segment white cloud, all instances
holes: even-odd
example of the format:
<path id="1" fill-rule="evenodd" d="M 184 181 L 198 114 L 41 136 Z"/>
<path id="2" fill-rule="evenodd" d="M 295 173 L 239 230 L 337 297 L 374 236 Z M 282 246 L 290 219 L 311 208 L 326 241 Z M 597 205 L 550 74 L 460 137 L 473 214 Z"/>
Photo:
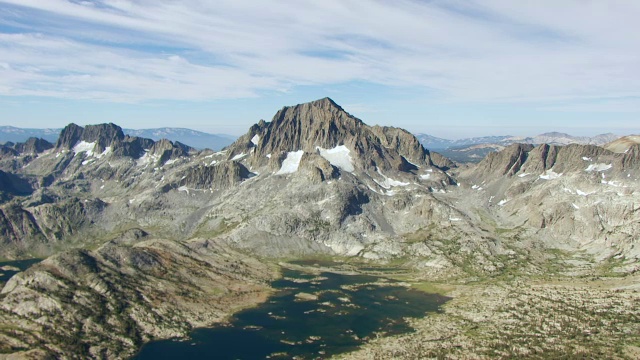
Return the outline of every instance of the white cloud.
<path id="1" fill-rule="evenodd" d="M 531 102 L 623 96 L 640 96 L 640 39 L 636 35 L 640 30 L 640 5 L 634 2 L 541 1 L 528 3 L 500 0 L 476 2 L 456 1 L 305 1 L 277 0 L 253 3 L 224 0 L 210 2 L 196 1 L 106 0 L 80 3 L 63 0 L 0 0 L 13 11 L 0 12 L 0 23 L 22 28 L 22 34 L 0 34 L 0 95 L 35 95 L 129 101 L 156 99 L 200 100 L 254 96 L 264 90 L 285 91 L 296 85 L 331 84 L 358 81 L 397 86 L 417 86 L 435 90 L 445 100 Z"/>

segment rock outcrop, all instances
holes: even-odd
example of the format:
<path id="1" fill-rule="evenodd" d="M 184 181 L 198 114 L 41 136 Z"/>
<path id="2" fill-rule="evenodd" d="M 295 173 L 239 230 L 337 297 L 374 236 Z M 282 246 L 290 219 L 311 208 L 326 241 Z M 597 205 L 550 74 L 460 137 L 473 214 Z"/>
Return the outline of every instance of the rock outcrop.
<path id="1" fill-rule="evenodd" d="M 230 161 L 214 166 L 199 166 L 190 168 L 184 173 L 184 177 L 180 180 L 178 185 L 181 187 L 183 186 L 189 189 L 210 190 L 214 190 L 226 189 L 236 185 L 249 177 L 250 173 L 242 164 L 234 161 Z"/>

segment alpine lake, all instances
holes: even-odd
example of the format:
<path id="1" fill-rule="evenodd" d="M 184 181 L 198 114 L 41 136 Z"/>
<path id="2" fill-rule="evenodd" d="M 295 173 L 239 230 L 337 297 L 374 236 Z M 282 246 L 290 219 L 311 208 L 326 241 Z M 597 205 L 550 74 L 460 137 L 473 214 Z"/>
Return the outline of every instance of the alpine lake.
<path id="1" fill-rule="evenodd" d="M 41 261 L 43 259 L 30 259 L 26 260 L 17 260 L 0 262 L 0 290 L 11 277 L 19 272 L 23 271 L 35 264 Z"/>
<path id="2" fill-rule="evenodd" d="M 274 294 L 264 303 L 259 306 L 236 313 L 227 323 L 210 328 L 194 329 L 188 338 L 179 338 L 150 342 L 133 358 L 137 360 L 161 359 L 317 359 L 354 350 L 372 338 L 410 332 L 414 330 L 406 323 L 405 318 L 426 316 L 430 312 L 436 312 L 449 298 L 412 289 L 408 285 L 386 277 L 384 273 L 398 270 L 391 268 L 365 268 L 360 269 L 329 261 L 309 260 L 282 264 L 282 278 L 273 282 Z"/>

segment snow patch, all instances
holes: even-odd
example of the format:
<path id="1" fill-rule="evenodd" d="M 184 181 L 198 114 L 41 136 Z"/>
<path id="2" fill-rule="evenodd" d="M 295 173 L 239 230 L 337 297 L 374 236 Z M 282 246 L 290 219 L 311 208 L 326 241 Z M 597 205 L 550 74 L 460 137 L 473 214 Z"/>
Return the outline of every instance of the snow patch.
<path id="1" fill-rule="evenodd" d="M 165 166 L 170 165 L 176 162 L 177 161 L 179 160 L 176 159 L 171 159 L 167 161 L 166 161 L 165 165 L 164 163 Z"/>
<path id="2" fill-rule="evenodd" d="M 422 180 L 426 180 L 430 179 L 431 175 L 429 172 L 428 174 L 424 174 L 420 175 L 420 177 Z"/>
<path id="3" fill-rule="evenodd" d="M 581 158 L 585 161 L 590 161 L 591 163 L 592 159 L 593 158 L 587 157 L 583 157 Z"/>
<path id="4" fill-rule="evenodd" d="M 251 140 L 252 143 L 257 146 L 260 140 L 260 136 L 256 134 L 256 135 L 253 136 Z"/>
<path id="5" fill-rule="evenodd" d="M 298 170 L 301 159 L 304 152 L 303 150 L 292 152 L 287 152 L 287 156 L 283 162 L 280 170 L 275 175 L 280 175 L 285 174 L 294 173 Z"/>
<path id="6" fill-rule="evenodd" d="M 189 192 L 189 191 L 188 187 L 184 186 L 180 186 L 177 190 L 181 192 L 183 192 L 183 191 L 187 193 L 188 196 Z"/>
<path id="7" fill-rule="evenodd" d="M 498 206 L 503 206 L 510 200 L 504 199 L 502 200 L 498 203 Z"/>
<path id="8" fill-rule="evenodd" d="M 248 154 L 242 153 L 240 154 L 238 154 L 234 156 L 231 160 L 233 161 L 238 160 L 246 156 Z"/>
<path id="9" fill-rule="evenodd" d="M 583 196 L 587 196 L 593 194 L 591 193 L 587 193 L 582 191 L 578 189 L 576 191 L 577 195 Z"/>
<path id="10" fill-rule="evenodd" d="M 601 183 L 607 185 L 609 185 L 615 187 L 624 187 L 622 183 L 617 181 L 611 181 L 601 180 Z"/>
<path id="11" fill-rule="evenodd" d="M 139 166 L 148 165 L 155 162 L 160 159 L 158 155 L 156 155 L 150 154 L 148 149 L 144 149 L 145 153 L 143 156 L 136 160 L 137 165 Z"/>
<path id="12" fill-rule="evenodd" d="M 385 179 L 381 182 L 380 182 L 374 179 L 374 183 L 375 182 L 379 185 L 385 189 L 390 189 L 391 187 L 402 186 L 406 186 L 410 184 L 411 183 L 406 182 L 402 182 L 394 179 L 389 178 L 383 174 L 382 174 L 378 168 L 376 168 L 376 171 Z"/>
<path id="13" fill-rule="evenodd" d="M 522 178 L 527 176 L 531 174 L 527 173 L 523 173 L 516 176 L 518 176 L 518 177 Z"/>
<path id="14" fill-rule="evenodd" d="M 611 168 L 612 168 L 612 164 L 596 163 L 598 164 L 592 164 L 588 166 L 585 170 L 586 172 L 601 171 L 605 171 Z"/>
<path id="15" fill-rule="evenodd" d="M 352 172 L 355 170 L 352 159 L 350 155 L 350 151 L 345 145 L 341 145 L 335 147 L 331 149 L 325 149 L 320 147 L 316 147 L 322 157 L 328 161 L 333 165 L 343 170 L 348 172 Z"/>
<path id="16" fill-rule="evenodd" d="M 74 146 L 72 150 L 75 153 L 85 152 L 87 156 L 92 156 L 93 154 L 93 150 L 96 144 L 95 142 L 91 142 L 91 143 L 83 141 L 81 141 Z"/>
<path id="17" fill-rule="evenodd" d="M 572 206 L 577 210 L 581 208 L 574 203 L 572 203 Z"/>
<path id="18" fill-rule="evenodd" d="M 539 176 L 540 179 L 549 180 L 557 179 L 558 178 L 562 176 L 562 173 L 556 173 L 551 169 L 544 171 L 543 174 Z"/>
<path id="19" fill-rule="evenodd" d="M 104 151 L 102 153 L 98 154 L 95 155 L 95 157 L 99 159 L 104 156 L 110 154 L 112 150 L 110 146 L 108 147 L 106 147 Z"/>
<path id="20" fill-rule="evenodd" d="M 461 219 L 456 217 L 449 217 L 449 220 L 452 221 L 461 221 Z"/>

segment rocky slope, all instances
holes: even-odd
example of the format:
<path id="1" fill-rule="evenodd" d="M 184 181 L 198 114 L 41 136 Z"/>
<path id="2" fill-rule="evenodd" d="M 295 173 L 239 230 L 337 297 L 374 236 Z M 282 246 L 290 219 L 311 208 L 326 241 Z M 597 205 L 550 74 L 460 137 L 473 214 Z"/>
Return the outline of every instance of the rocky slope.
<path id="1" fill-rule="evenodd" d="M 147 166 L 156 167 L 188 156 L 193 150 L 179 143 L 172 143 L 166 140 L 155 142 L 149 139 L 133 138 L 124 135 L 121 128 L 113 124 L 91 125 L 84 128 L 71 124 L 63 129 L 55 146 L 35 139 L 13 146 L 14 153 L 0 160 L 1 177 L 3 185 L 2 192 L 4 203 L 0 204 L 0 231 L 3 235 L 0 244 L 1 257 L 36 257 L 48 255 L 73 244 L 77 240 L 86 243 L 85 237 L 120 229 L 127 219 L 117 214 L 118 206 L 111 207 L 113 196 L 120 197 L 118 203 L 127 201 L 132 193 L 130 187 Z M 117 184 L 117 190 L 110 194 L 110 188 L 105 185 L 109 182 Z"/>
<path id="2" fill-rule="evenodd" d="M 629 136 L 625 136 L 603 145 L 604 148 L 613 152 L 620 153 L 624 153 L 628 151 L 628 150 L 635 145 L 640 144 L 640 136 L 636 135 L 631 135 Z"/>
<path id="3" fill-rule="evenodd" d="M 37 358 L 122 358 L 133 355 L 140 344 L 151 339 L 184 336 L 189 330 L 222 321 L 235 310 L 264 300 L 268 292 L 267 282 L 276 275 L 274 269 L 260 262 L 205 240 L 195 239 L 184 243 L 148 238 L 144 232 L 132 230 L 94 250 L 71 250 L 55 255 L 11 278 L 2 290 L 0 308 L 0 322 L 12 325 L 0 327 L 0 351 L 30 350 L 24 356 L 31 354 Z"/>
<path id="4" fill-rule="evenodd" d="M 553 146 L 511 145 L 503 151 L 491 154 L 476 166 L 460 172 L 458 178 L 467 191 L 469 202 L 489 213 L 504 234 L 510 233 L 513 237 L 539 239 L 549 247 L 574 251 L 588 251 L 598 259 L 618 262 L 630 272 L 636 269 L 640 253 L 636 245 L 640 220 L 637 203 L 640 198 L 638 156 L 636 147 L 622 154 L 612 152 L 600 147 L 589 145 Z"/>

